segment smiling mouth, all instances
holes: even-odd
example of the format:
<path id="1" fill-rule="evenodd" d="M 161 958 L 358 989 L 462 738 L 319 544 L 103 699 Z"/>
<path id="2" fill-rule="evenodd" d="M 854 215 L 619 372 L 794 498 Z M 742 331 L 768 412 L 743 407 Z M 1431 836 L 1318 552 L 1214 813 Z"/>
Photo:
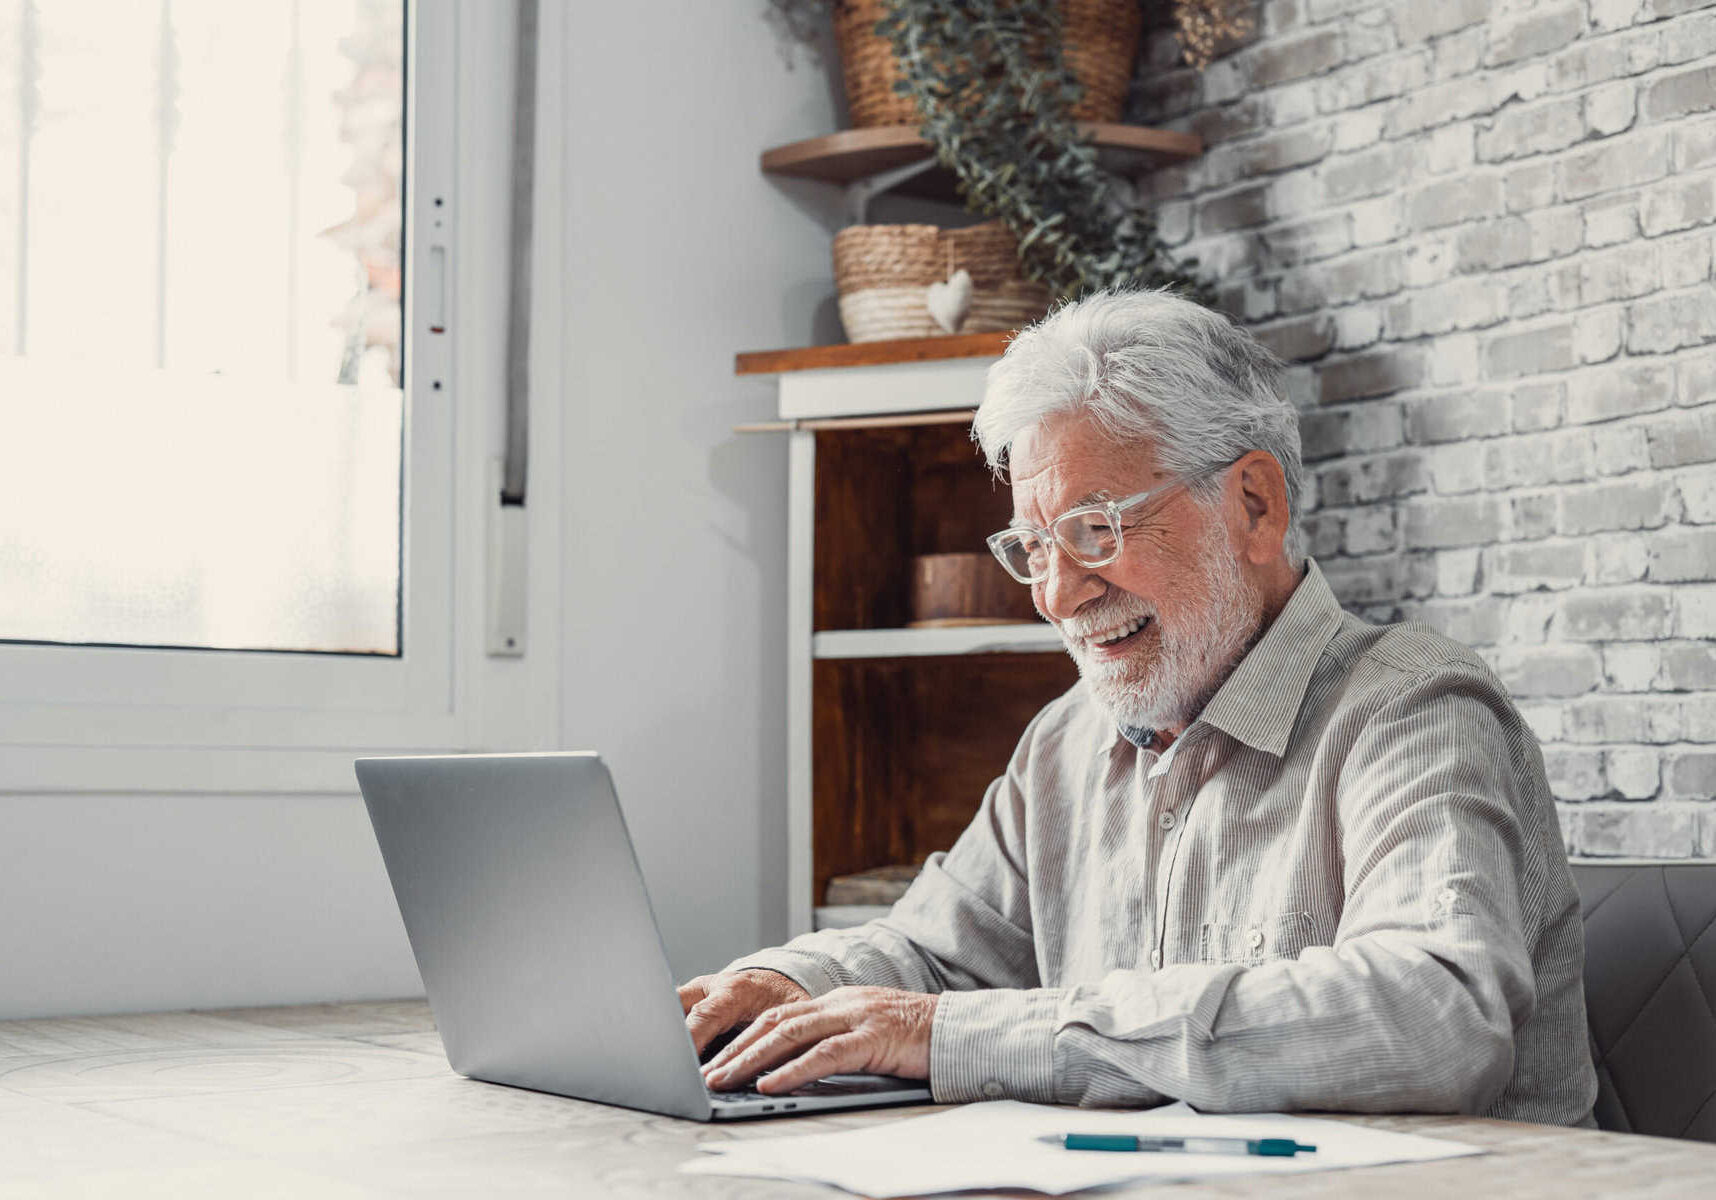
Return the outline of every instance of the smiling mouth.
<path id="1" fill-rule="evenodd" d="M 1093 636 L 1086 639 L 1087 645 L 1096 653 L 1106 656 L 1123 652 L 1136 642 L 1150 626 L 1152 619 L 1144 615 L 1134 619 L 1126 625 L 1098 636 Z"/>

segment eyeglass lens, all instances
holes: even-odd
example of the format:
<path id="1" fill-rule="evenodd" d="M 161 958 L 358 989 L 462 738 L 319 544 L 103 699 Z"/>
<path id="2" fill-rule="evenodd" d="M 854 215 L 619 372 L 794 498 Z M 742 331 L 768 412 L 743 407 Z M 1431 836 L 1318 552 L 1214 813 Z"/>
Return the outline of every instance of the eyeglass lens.
<path id="1" fill-rule="evenodd" d="M 1101 565 L 1115 557 L 1118 548 L 1117 535 L 1105 510 L 1090 510 L 1066 514 L 1055 523 L 1053 533 L 1075 561 L 1085 566 Z M 1028 530 L 1009 530 L 997 541 L 997 547 L 1009 569 L 1017 576 L 1032 581 L 1047 574 L 1050 547 L 1036 532 Z"/>

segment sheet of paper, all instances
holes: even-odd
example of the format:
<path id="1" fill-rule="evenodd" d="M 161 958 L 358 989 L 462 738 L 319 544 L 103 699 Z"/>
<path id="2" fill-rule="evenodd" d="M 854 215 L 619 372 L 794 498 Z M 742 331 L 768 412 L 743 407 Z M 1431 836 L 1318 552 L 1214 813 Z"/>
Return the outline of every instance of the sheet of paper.
<path id="1" fill-rule="evenodd" d="M 1198 1114 L 1182 1103 L 1144 1112 L 1103 1111 L 1000 1101 L 968 1105 L 931 1116 L 888 1122 L 853 1131 L 751 1139 L 703 1145 L 708 1153 L 681 1166 L 686 1173 L 757 1176 L 818 1181 L 879 1198 L 969 1189 L 1026 1188 L 1053 1195 L 1125 1181 L 1172 1182 L 1236 1174 L 1287 1173 L 1437 1159 L 1482 1153 L 1470 1145 L 1352 1126 L 1336 1121 L 1271 1114 L 1234 1116 Z M 1127 1133 L 1152 1136 L 1289 1137 L 1318 1146 L 1317 1152 L 1288 1159 L 1251 1156 L 1068 1151 L 1040 1139 L 1068 1132 Z"/>

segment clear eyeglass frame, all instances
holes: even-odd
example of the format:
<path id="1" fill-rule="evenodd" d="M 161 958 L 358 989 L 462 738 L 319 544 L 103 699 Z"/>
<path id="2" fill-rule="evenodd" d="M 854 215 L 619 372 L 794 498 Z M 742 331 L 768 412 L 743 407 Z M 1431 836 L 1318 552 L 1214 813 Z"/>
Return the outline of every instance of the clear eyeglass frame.
<path id="1" fill-rule="evenodd" d="M 1083 568 L 1096 568 L 1115 562 L 1124 551 L 1123 514 L 1175 489 L 1229 469 L 1235 463 L 1231 462 L 1171 479 L 1143 492 L 1113 500 L 1099 501 L 1075 507 L 1055 518 L 1047 529 L 1021 522 L 989 536 L 985 542 L 1008 574 L 1021 583 L 1033 584 L 1048 578 L 1050 557 L 1045 551 L 1051 543 L 1059 546 L 1069 559 Z"/>

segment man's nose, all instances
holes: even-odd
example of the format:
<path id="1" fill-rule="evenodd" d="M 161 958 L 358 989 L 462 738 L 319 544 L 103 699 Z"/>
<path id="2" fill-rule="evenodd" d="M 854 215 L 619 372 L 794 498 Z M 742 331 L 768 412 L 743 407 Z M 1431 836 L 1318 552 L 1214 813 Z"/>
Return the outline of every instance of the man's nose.
<path id="1" fill-rule="evenodd" d="M 1104 585 L 1094 571 L 1073 561 L 1057 543 L 1051 543 L 1047 577 L 1037 585 L 1040 589 L 1039 606 L 1045 616 L 1057 622 L 1070 618 L 1082 605 L 1102 592 Z"/>

